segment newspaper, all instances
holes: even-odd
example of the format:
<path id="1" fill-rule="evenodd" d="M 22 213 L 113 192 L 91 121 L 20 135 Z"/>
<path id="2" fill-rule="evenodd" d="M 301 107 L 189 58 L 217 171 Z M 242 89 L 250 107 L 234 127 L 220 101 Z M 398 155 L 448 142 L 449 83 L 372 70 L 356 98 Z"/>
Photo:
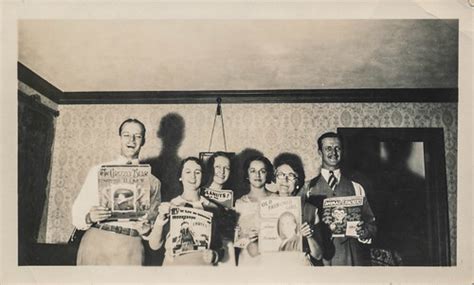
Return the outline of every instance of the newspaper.
<path id="1" fill-rule="evenodd" d="M 110 209 L 112 213 L 110 218 L 106 221 L 123 220 L 135 220 L 146 214 L 150 207 L 150 183 L 151 167 L 148 165 L 107 165 L 100 168 L 98 175 L 99 204 Z"/>
<path id="2" fill-rule="evenodd" d="M 203 191 L 203 195 L 207 198 L 227 208 L 233 208 L 233 191 L 231 190 L 215 190 L 207 188 L 206 187 Z"/>
<path id="3" fill-rule="evenodd" d="M 172 255 L 179 255 L 194 252 L 210 248 L 212 228 L 212 220 L 213 214 L 203 210 L 185 207 L 173 207 L 170 211 L 170 237 L 172 244 Z"/>
<path id="4" fill-rule="evenodd" d="M 302 217 L 301 210 L 301 197 L 276 197 L 274 198 L 268 198 L 261 201 L 259 206 L 260 212 L 260 223 L 259 240 L 258 238 L 260 252 L 290 251 L 302 251 L 302 236 L 300 230 Z"/>
<path id="5" fill-rule="evenodd" d="M 334 197 L 325 199 L 323 203 L 323 221 L 328 225 L 332 232 L 333 237 L 358 237 L 356 230 L 357 225 L 361 220 L 361 215 L 364 197 L 360 196 L 349 196 L 347 197 Z"/>

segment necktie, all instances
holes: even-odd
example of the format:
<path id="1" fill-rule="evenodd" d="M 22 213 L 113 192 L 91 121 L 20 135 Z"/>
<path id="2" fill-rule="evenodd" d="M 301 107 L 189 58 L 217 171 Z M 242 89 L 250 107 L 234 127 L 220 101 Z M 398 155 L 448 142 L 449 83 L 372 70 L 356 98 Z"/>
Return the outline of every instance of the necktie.
<path id="1" fill-rule="evenodd" d="M 329 185 L 332 190 L 334 191 L 337 183 L 337 178 L 335 176 L 333 171 L 328 171 L 330 172 L 330 176 L 328 182 Z"/>

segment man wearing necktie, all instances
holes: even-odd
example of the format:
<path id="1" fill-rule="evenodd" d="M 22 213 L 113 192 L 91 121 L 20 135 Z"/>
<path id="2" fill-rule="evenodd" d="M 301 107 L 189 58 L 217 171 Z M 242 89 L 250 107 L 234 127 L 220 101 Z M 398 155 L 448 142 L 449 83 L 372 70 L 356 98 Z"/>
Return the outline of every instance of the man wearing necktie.
<path id="1" fill-rule="evenodd" d="M 139 165 L 139 152 L 145 143 L 146 128 L 138 119 L 127 119 L 119 126 L 120 148 L 120 154 L 115 160 L 92 167 L 88 173 L 85 181 L 72 207 L 72 222 L 77 229 L 86 231 L 81 240 L 77 256 L 77 265 L 142 265 L 144 261 L 144 248 L 141 239 L 146 239 L 158 213 L 158 207 L 161 201 L 160 181 L 151 174 L 150 179 L 150 208 L 145 216 L 139 220 L 121 221 L 106 221 L 111 215 L 111 210 L 99 205 L 98 173 L 102 165 Z"/>
<path id="2" fill-rule="evenodd" d="M 322 166 L 320 175 L 314 178 L 307 183 L 300 193 L 303 198 L 305 206 L 304 207 L 305 215 L 314 217 L 309 222 L 315 223 L 319 236 L 315 238 L 320 242 L 324 250 L 323 258 L 322 260 L 324 265 L 335 266 L 346 265 L 359 266 L 370 265 L 370 254 L 368 245 L 371 244 L 376 232 L 375 218 L 366 198 L 364 189 L 361 185 L 345 177 L 341 172 L 340 167 L 343 151 L 342 139 L 337 133 L 329 132 L 322 135 L 318 138 L 318 152 L 322 159 Z M 359 237 L 330 237 L 331 234 L 326 225 L 321 222 L 320 216 L 322 213 L 322 203 L 325 198 L 334 197 L 342 197 L 344 196 L 364 196 L 364 204 L 362 208 L 362 220 L 357 226 L 356 231 Z"/>

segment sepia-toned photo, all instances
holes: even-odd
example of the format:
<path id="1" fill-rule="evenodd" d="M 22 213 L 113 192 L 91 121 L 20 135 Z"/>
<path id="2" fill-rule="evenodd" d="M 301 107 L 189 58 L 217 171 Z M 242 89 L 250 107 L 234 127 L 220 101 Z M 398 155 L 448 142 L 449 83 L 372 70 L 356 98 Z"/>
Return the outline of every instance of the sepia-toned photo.
<path id="1" fill-rule="evenodd" d="M 60 267 L 79 272 L 100 266 L 108 271 L 117 266 L 150 272 L 184 266 L 200 268 L 213 267 L 229 281 L 234 274 L 251 282 L 275 279 L 253 279 L 252 275 L 238 272 L 276 271 L 280 268 L 294 268 L 292 282 L 316 278 L 326 270 L 360 270 L 371 275 L 390 268 L 413 270 L 464 269 L 460 219 L 461 178 L 459 138 L 461 121 L 460 65 L 462 33 L 460 20 L 452 17 L 423 19 L 360 19 L 351 17 L 335 19 L 144 19 L 43 19 L 17 18 L 17 109 L 17 190 L 17 241 L 15 265 L 18 269 Z M 190 273 L 182 282 L 196 282 Z M 165 281 L 167 270 L 158 273 Z"/>
<path id="2" fill-rule="evenodd" d="M 214 211 L 214 232 L 222 248 L 213 252 L 211 263 L 217 266 L 224 255 L 233 256 L 234 266 L 263 263 L 265 252 L 286 248 L 278 237 L 284 229 L 269 233 L 262 206 L 252 217 L 255 227 L 251 229 L 249 242 L 236 254 L 231 243 L 235 240 L 235 227 L 240 228 L 238 216 L 247 216 L 210 193 L 231 189 L 236 204 L 259 203 L 263 198 L 295 196 L 300 204 L 309 203 L 314 211 L 297 211 L 295 237 L 301 231 L 305 246 L 295 246 L 308 260 L 302 264 L 332 266 L 371 265 L 438 266 L 455 265 L 456 244 L 455 209 L 457 97 L 457 20 L 377 20 L 224 22 L 228 30 L 261 33 L 252 43 L 253 50 L 236 53 L 242 68 L 276 81 L 273 88 L 255 91 L 248 97 L 248 91 L 236 89 L 239 81 L 228 79 L 232 92 L 223 87 L 208 91 L 184 91 L 212 88 L 191 78 L 184 81 L 193 86 L 180 85 L 178 77 L 191 76 L 197 66 L 184 67 L 174 54 L 188 51 L 182 47 L 167 56 L 166 49 L 172 40 L 177 47 L 187 41 L 166 31 L 176 24 L 183 33 L 190 33 L 198 27 L 210 34 L 222 33 L 207 21 L 83 21 L 27 20 L 19 22 L 19 77 L 20 175 L 31 173 L 20 180 L 19 204 L 26 205 L 34 198 L 36 207 L 19 207 L 39 214 L 26 213 L 18 222 L 32 224 L 20 236 L 19 264 L 121 264 L 162 265 L 163 253 L 150 249 L 149 241 L 157 230 L 164 241 L 168 219 L 158 208 L 162 203 Z M 159 72 L 163 60 L 175 60 L 174 69 L 140 81 L 145 86 L 167 86 L 177 91 L 142 91 L 136 78 L 127 79 L 129 86 L 118 85 L 99 74 L 88 79 L 91 85 L 82 91 L 80 80 L 71 80 L 71 91 L 67 91 L 67 76 L 58 77 L 58 82 L 47 81 L 48 63 L 44 59 L 53 43 L 36 36 L 42 28 L 57 36 L 58 54 L 64 40 L 69 42 L 67 31 L 77 28 L 88 29 L 87 37 L 73 39 L 85 43 L 94 36 L 97 40 L 82 56 L 97 58 L 99 50 L 113 44 L 102 35 L 113 37 L 120 30 L 135 34 L 135 41 L 142 40 L 140 31 L 153 31 L 157 37 L 150 43 L 161 55 L 149 54 L 148 64 L 156 64 Z M 140 62 L 149 49 L 133 54 L 124 53 L 131 43 L 119 42 L 100 60 L 117 74 L 132 75 L 124 69 Z M 330 197 L 345 197 L 346 201 L 363 199 L 357 219 L 339 216 L 335 208 L 331 215 L 336 222 L 327 223 L 322 216 Z M 64 245 L 61 261 L 44 251 L 44 258 L 31 257 L 37 243 Z M 322 81 L 325 87 L 281 90 L 281 84 L 299 73 L 292 66 L 307 69 L 294 81 L 309 86 Z M 222 41 L 216 39 L 201 43 L 201 57 L 227 62 L 210 53 Z M 74 229 L 85 232 L 76 253 L 67 244 Z M 117 246 L 129 247 L 120 260 L 110 260 L 107 254 L 107 244 L 116 252 Z M 151 168 L 150 173 L 138 179 L 126 164 Z M 348 58 L 332 49 L 342 43 L 360 58 Z M 101 240 L 103 253 L 95 249 L 93 259 L 86 256 L 95 239 Z M 142 195 L 156 205 L 142 209 L 136 203 Z M 393 43 L 386 33 L 397 33 L 411 39 Z M 298 30 L 298 35 L 280 34 L 275 26 Z M 359 32 L 358 38 L 342 37 L 348 29 Z M 45 189 L 32 191 L 39 197 L 20 194 L 40 185 Z M 137 253 L 129 261 L 130 243 L 136 244 Z M 216 52 L 232 51 L 234 46 L 227 44 L 218 48 Z M 411 167 L 407 159 L 417 160 L 418 174 Z M 310 34 L 319 34 L 329 47 L 314 39 Z M 333 57 L 322 62 L 320 52 Z M 120 219 L 133 217 L 144 219 L 124 222 Z M 268 45 L 268 51 L 262 50 L 255 42 Z M 221 74 L 209 74 L 216 80 L 227 73 Z M 347 71 L 335 62 L 354 68 Z M 163 78 L 172 75 L 176 77 L 167 83 Z M 251 79 L 244 73 L 240 83 Z M 259 65 L 249 65 L 252 56 Z M 42 104 L 48 98 L 54 106 Z M 42 180 L 28 185 L 32 178 Z M 417 76 L 406 76 L 408 70 Z M 101 168 L 97 175 L 94 164 Z M 368 47 L 358 46 L 369 41 Z"/>

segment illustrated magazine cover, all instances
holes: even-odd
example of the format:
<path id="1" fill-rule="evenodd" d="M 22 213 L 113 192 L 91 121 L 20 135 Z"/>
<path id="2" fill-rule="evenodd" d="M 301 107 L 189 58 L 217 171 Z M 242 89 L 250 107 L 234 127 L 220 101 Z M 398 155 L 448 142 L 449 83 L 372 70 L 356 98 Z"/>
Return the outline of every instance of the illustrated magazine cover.
<path id="1" fill-rule="evenodd" d="M 151 169 L 149 165 L 131 165 L 109 166 L 101 166 L 98 174 L 99 192 L 99 199 L 100 205 L 111 209 L 112 214 L 109 220 L 114 220 L 123 219 L 130 220 L 137 219 L 145 214 L 150 207 L 150 181 Z"/>
<path id="2" fill-rule="evenodd" d="M 300 232 L 301 220 L 301 199 L 298 197 L 278 197 L 276 198 L 268 198 L 260 202 L 260 216 L 259 249 L 261 252 L 276 251 L 302 251 L 302 237 Z"/>
<path id="3" fill-rule="evenodd" d="M 171 209 L 170 224 L 170 238 L 172 242 L 172 250 L 174 255 L 179 255 L 202 250 L 209 249 L 211 241 L 212 223 L 212 213 L 202 210 L 186 207 L 176 207 Z"/>
<path id="4" fill-rule="evenodd" d="M 357 223 L 361 222 L 361 215 L 363 203 L 363 196 L 352 196 L 350 197 L 338 197 L 328 198 L 324 200 L 323 205 L 324 212 L 323 213 L 323 221 L 328 224 L 333 234 L 333 237 L 343 237 L 348 236 L 357 237 L 356 229 Z"/>

